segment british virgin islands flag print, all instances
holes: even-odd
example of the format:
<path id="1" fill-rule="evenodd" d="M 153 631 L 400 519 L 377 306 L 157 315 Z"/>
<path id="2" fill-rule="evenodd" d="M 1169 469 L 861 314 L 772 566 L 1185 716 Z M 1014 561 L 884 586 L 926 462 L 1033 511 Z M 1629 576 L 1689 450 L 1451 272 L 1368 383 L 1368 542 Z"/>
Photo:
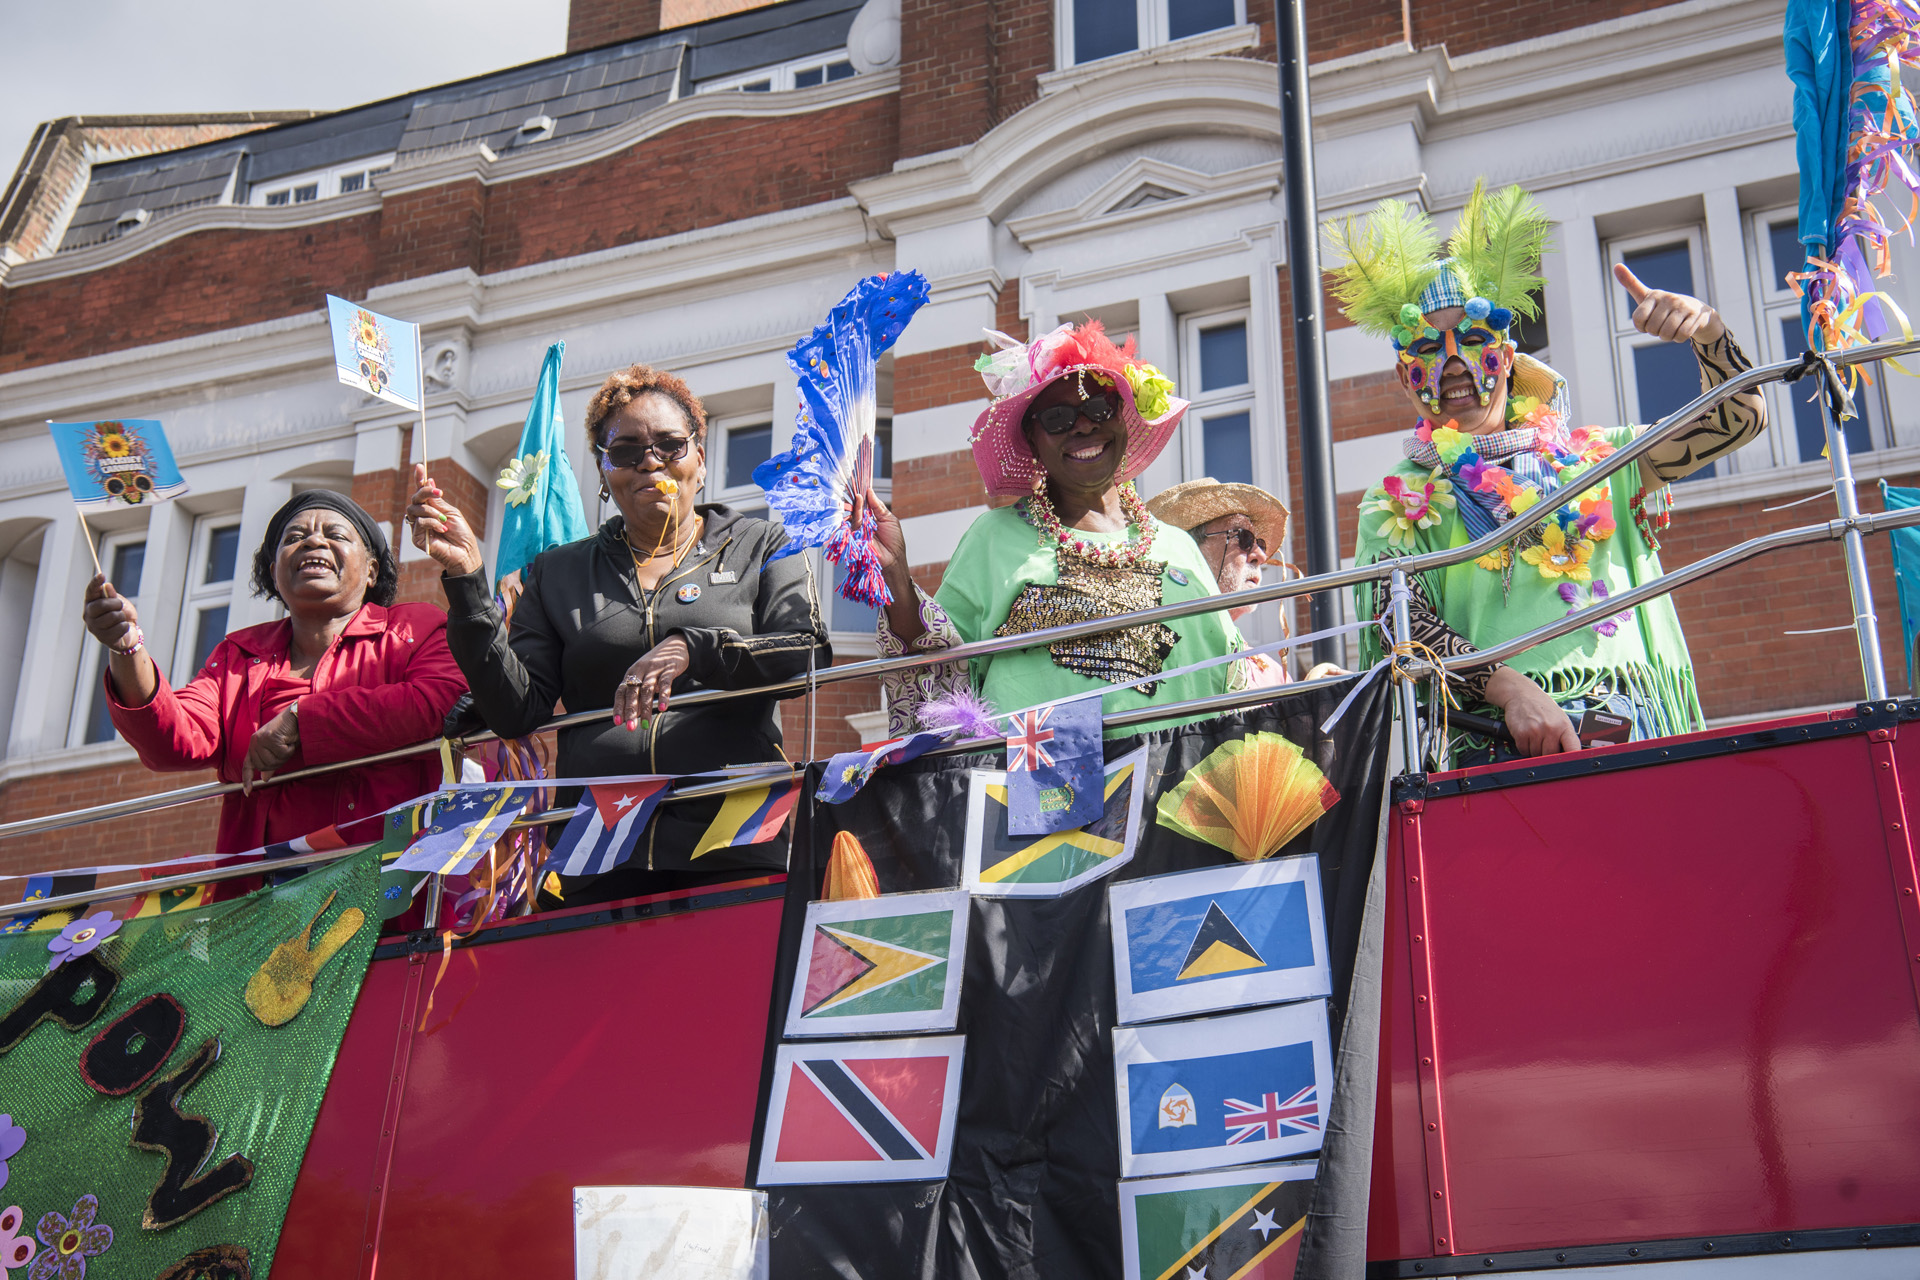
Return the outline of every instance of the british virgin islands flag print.
<path id="1" fill-rule="evenodd" d="M 1247 1013 L 1113 1031 L 1122 1170 L 1123 1177 L 1194 1171 L 1309 1154 L 1320 1149 L 1331 1088 L 1331 1061 L 1325 1000 L 1316 1000 Z"/>
<path id="2" fill-rule="evenodd" d="M 1114 884 L 1109 889 L 1119 1022 L 1129 1023 L 1324 996 L 1331 991 L 1317 856 L 1306 856 L 1190 871 Z"/>
<path id="3" fill-rule="evenodd" d="M 956 1026 L 970 899 L 966 890 L 886 895 L 870 899 L 809 903 L 794 983 L 784 1033 L 790 1037 L 952 1030 Z"/>
<path id="4" fill-rule="evenodd" d="M 759 1185 L 858 1183 L 944 1179 L 950 1162 L 965 1037 L 957 1036 L 845 1041 L 778 1046 L 759 1170 Z"/>

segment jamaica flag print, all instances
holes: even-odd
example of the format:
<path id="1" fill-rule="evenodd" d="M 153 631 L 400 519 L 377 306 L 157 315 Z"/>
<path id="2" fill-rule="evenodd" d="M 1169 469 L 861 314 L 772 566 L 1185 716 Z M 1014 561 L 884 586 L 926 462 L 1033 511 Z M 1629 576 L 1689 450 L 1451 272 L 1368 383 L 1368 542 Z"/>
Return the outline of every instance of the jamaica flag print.
<path id="1" fill-rule="evenodd" d="M 1352 686 L 1285 694 L 1253 710 L 1105 743 L 1106 803 L 1098 822 L 1039 838 L 1009 835 L 999 754 L 924 758 L 881 768 L 845 803 L 802 805 L 797 812 L 751 1168 L 768 1195 L 772 1280 L 936 1280 L 1044 1275 L 1050 1280 L 1273 1280 L 1363 1275 L 1364 1191 L 1370 1154 L 1377 983 L 1354 983 L 1356 964 L 1378 965 L 1383 898 L 1373 883 L 1387 768 L 1388 687 L 1375 681 L 1328 731 L 1321 727 Z M 1157 820 L 1157 800 L 1224 744 L 1259 733 L 1284 736 L 1323 772 L 1340 799 L 1267 861 L 1249 864 Z M 1284 1017 L 1314 1021 L 1304 1072 L 1261 1069 L 1215 1080 L 1236 1055 L 1291 1052 L 1298 1035 L 1229 1042 L 1235 1027 L 1261 1028 Z M 844 831 L 871 857 L 881 896 L 856 902 L 820 902 L 834 838 Z M 1120 1050 L 1139 1076 L 1151 1123 L 1120 1106 Z M 1123 1177 L 1123 1121 L 1132 1147 L 1173 1152 Z M 1343 1098 L 1340 1081 L 1365 1078 L 1365 1097 Z M 1179 1051 L 1152 1048 L 1156 1036 L 1173 1036 Z M 928 921 L 952 902 L 952 922 Z"/>

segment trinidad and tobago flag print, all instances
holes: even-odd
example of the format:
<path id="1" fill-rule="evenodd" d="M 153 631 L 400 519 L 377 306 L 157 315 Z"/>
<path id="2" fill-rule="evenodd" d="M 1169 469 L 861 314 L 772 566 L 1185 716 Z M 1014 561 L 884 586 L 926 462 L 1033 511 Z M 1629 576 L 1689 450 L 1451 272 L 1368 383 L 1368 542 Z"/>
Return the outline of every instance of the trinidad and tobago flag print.
<path id="1" fill-rule="evenodd" d="M 1316 1161 L 1245 1167 L 1209 1173 L 1122 1182 L 1120 1195 L 1126 1280 L 1289 1280 L 1294 1275 L 1305 1219 L 1312 1195 Z"/>
<path id="2" fill-rule="evenodd" d="M 827 1042 L 779 1046 L 757 1181 L 761 1185 L 852 1183 L 944 1179 L 950 1159 L 965 1036 Z"/>

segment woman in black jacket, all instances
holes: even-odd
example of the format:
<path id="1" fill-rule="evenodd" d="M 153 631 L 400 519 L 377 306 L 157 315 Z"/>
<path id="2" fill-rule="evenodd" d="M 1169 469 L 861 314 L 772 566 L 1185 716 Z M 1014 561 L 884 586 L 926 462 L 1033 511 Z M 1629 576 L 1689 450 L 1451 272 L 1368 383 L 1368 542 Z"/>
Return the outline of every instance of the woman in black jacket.
<path id="1" fill-rule="evenodd" d="M 586 427 L 603 488 L 619 511 L 591 537 L 547 550 L 528 565 L 509 631 L 495 604 L 476 537 L 420 465 L 407 517 L 415 543 L 441 564 L 449 611 L 447 641 L 488 727 L 506 738 L 532 733 L 553 718 L 557 702 L 568 712 L 613 708 L 613 718 L 559 730 L 557 770 L 562 777 L 695 772 L 784 759 L 775 698 L 733 699 L 678 711 L 672 697 L 702 689 L 743 689 L 786 680 L 831 665 L 831 650 L 810 588 L 804 555 L 769 560 L 787 539 L 778 525 L 716 504 L 695 504 L 706 477 L 704 408 L 678 376 L 637 365 L 611 376 L 588 405 Z M 599 901 L 703 883 L 751 869 L 784 870 L 785 841 L 713 850 L 694 862 L 688 857 L 721 806 L 719 797 L 660 806 L 630 860 L 590 885 L 566 885 L 566 902 Z"/>

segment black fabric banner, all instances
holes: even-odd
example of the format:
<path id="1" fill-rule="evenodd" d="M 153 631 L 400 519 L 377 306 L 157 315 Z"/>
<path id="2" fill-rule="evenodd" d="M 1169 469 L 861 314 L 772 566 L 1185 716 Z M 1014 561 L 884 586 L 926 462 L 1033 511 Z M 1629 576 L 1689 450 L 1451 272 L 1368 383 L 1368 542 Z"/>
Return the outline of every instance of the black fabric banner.
<path id="1" fill-rule="evenodd" d="M 1108 1280 L 1125 1275 L 1119 1188 L 1121 1164 L 1114 1067 L 1115 969 L 1108 905 L 1109 884 L 1201 868 L 1238 865 L 1225 850 L 1178 833 L 1156 820 L 1156 802 L 1217 748 L 1256 733 L 1278 733 L 1303 749 L 1339 793 L 1339 801 L 1279 854 L 1318 853 L 1332 990 L 1328 1008 L 1335 1087 L 1298 1275 L 1358 1278 L 1362 1271 L 1374 1099 L 1380 914 L 1377 866 L 1390 718 L 1389 683 L 1382 678 L 1363 690 L 1329 734 L 1319 728 L 1352 685 L 1285 696 L 1246 712 L 1105 744 L 1109 763 L 1145 746 L 1145 789 L 1137 847 L 1130 861 L 1055 898 L 972 897 L 957 1032 L 967 1038 L 949 1171 L 944 1181 L 769 1186 L 773 1278 Z M 962 887 L 970 770 L 1003 768 L 995 754 L 925 759 L 880 770 L 858 795 L 841 805 L 802 802 L 798 813 L 749 1181 L 760 1168 L 776 1050 L 783 1040 L 809 903 L 819 896 L 835 833 L 850 832 L 871 856 L 882 894 Z"/>

